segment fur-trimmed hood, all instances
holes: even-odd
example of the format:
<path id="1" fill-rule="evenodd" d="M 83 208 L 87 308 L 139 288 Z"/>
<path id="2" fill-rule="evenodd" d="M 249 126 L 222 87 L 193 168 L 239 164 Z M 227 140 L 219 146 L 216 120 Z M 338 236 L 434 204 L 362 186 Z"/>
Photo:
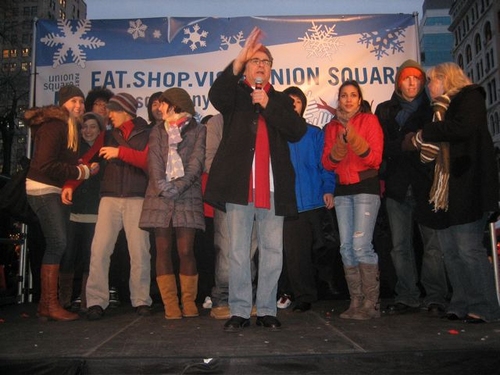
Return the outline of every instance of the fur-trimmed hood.
<path id="1" fill-rule="evenodd" d="M 25 125 L 31 127 L 35 127 L 39 126 L 48 121 L 55 120 L 63 121 L 64 122 L 68 122 L 69 118 L 69 113 L 67 109 L 63 107 L 54 105 L 48 105 L 50 106 L 38 107 L 34 107 L 29 109 L 25 112 L 23 120 Z"/>

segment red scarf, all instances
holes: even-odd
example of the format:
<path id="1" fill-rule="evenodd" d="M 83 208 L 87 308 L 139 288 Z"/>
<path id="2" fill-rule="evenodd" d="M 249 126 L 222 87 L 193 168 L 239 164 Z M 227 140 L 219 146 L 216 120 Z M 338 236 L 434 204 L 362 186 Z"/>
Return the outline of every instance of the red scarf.
<path id="1" fill-rule="evenodd" d="M 267 127 L 265 119 L 261 114 L 259 114 L 255 148 L 255 199 L 254 206 L 257 208 L 261 208 L 270 209 L 270 170 L 269 172 L 270 155 L 269 140 Z M 253 201 L 253 181 L 252 170 L 250 173 L 249 203 Z M 263 89 L 268 93 L 271 86 L 268 82 Z M 247 80 L 244 81 L 250 86 Z"/>

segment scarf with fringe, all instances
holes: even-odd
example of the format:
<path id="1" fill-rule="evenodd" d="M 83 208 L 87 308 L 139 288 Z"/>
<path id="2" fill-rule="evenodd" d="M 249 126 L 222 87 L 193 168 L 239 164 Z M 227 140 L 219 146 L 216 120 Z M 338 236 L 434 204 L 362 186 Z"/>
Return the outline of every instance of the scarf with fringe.
<path id="1" fill-rule="evenodd" d="M 415 142 L 420 150 L 420 160 L 424 163 L 435 161 L 433 183 L 429 195 L 429 201 L 433 206 L 433 212 L 440 210 L 448 211 L 450 164 L 450 146 L 448 142 L 431 143 L 423 142 L 420 130 L 415 137 Z M 434 113 L 433 118 L 433 122 L 444 121 L 446 112 L 453 97 L 458 93 L 459 89 L 455 89 L 435 98 L 431 105 Z"/>

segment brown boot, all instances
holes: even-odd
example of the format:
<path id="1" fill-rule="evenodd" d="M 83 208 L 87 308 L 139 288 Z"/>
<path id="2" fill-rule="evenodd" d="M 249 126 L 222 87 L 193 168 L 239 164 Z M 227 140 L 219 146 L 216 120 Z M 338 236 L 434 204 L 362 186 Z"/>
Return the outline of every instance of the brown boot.
<path id="1" fill-rule="evenodd" d="M 345 279 L 346 279 L 351 301 L 348 309 L 340 314 L 340 318 L 345 319 L 350 319 L 357 313 L 359 308 L 362 306 L 363 298 L 361 278 L 359 267 L 344 267 Z"/>
<path id="2" fill-rule="evenodd" d="M 195 301 L 197 296 L 198 284 L 198 275 L 189 276 L 180 274 L 181 291 L 182 299 L 182 315 L 185 317 L 197 317 L 199 314 Z"/>
<path id="3" fill-rule="evenodd" d="M 59 268 L 59 264 L 42 264 L 41 271 L 41 295 L 38 313 L 41 318 L 46 318 L 58 321 L 69 321 L 76 320 L 79 318 L 78 314 L 72 313 L 61 307 L 58 300 L 58 288 Z"/>
<path id="4" fill-rule="evenodd" d="M 166 319 L 182 319 L 182 313 L 179 306 L 178 293 L 177 288 L 176 279 L 174 274 L 167 274 L 156 277 L 157 282 L 162 298 L 164 306 Z"/>
<path id="5" fill-rule="evenodd" d="M 73 291 L 73 285 L 74 273 L 59 273 L 59 302 L 63 308 L 68 310 L 71 308 L 71 304 Z"/>
<path id="6" fill-rule="evenodd" d="M 381 315 L 380 310 L 379 293 L 380 289 L 379 272 L 378 264 L 366 264 L 360 263 L 359 267 L 361 276 L 362 285 L 362 289 L 364 296 L 363 305 L 359 308 L 357 313 L 352 316 L 352 319 L 361 320 L 368 320 L 374 318 L 380 318 Z"/>

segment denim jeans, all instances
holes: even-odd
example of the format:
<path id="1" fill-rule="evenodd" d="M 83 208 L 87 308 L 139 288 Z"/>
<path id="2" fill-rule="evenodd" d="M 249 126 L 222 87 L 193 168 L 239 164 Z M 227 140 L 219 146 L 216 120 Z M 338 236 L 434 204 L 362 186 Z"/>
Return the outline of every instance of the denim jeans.
<path id="1" fill-rule="evenodd" d="M 500 319 L 500 309 L 496 294 L 493 271 L 493 266 L 487 258 L 487 252 L 482 243 L 487 215 L 479 220 L 465 224 L 452 226 L 446 229 L 438 230 L 438 238 L 444 257 L 446 267 L 453 292 L 450 304 L 448 308 L 448 313 L 453 313 L 459 316 L 470 314 L 477 315 L 485 321 L 492 321 Z"/>
<path id="2" fill-rule="evenodd" d="M 109 275 L 110 257 L 113 252 L 120 230 L 124 229 L 127 241 L 130 258 L 130 273 L 129 282 L 131 303 L 133 307 L 152 304 L 150 293 L 151 273 L 149 233 L 139 228 L 139 220 L 144 199 L 139 197 L 118 198 L 112 197 L 103 197 L 100 202 L 94 237 L 92 243 L 89 276 L 86 289 L 88 306 L 98 305 L 104 309 L 109 305 Z"/>
<path id="3" fill-rule="evenodd" d="M 28 195 L 27 198 L 31 207 L 39 219 L 40 224 L 45 239 L 46 247 L 41 264 L 59 265 L 66 249 L 67 241 L 67 232 L 69 224 L 70 212 L 70 206 L 66 205 L 62 203 L 60 194 L 51 193 L 42 195 Z"/>
<path id="4" fill-rule="evenodd" d="M 220 210 L 216 209 L 214 211 L 214 233 L 215 263 L 215 284 L 212 289 L 211 296 L 213 304 L 213 307 L 228 306 L 229 286 L 229 261 L 230 241 L 226 213 Z M 257 250 L 257 237 L 254 225 L 252 232 L 251 248 L 250 252 L 252 272 L 251 270 L 252 280 L 252 284 L 255 279 L 257 272 L 254 261 L 254 256 Z"/>
<path id="5" fill-rule="evenodd" d="M 438 238 L 438 231 L 421 225 L 419 225 L 423 246 L 423 254 L 420 280 L 426 294 L 423 301 L 425 306 L 432 304 L 437 304 L 446 307 L 450 296 L 443 253 L 440 246 Z"/>
<path id="6" fill-rule="evenodd" d="M 340 251 L 344 266 L 349 267 L 357 267 L 359 263 L 370 264 L 378 264 L 378 257 L 374 250 L 372 242 L 374 230 L 380 204 L 380 196 L 372 194 L 354 194 L 356 195 L 338 196 L 335 197 L 335 208 L 339 229 L 340 240 L 341 242 Z"/>
<path id="7" fill-rule="evenodd" d="M 421 304 L 419 300 L 421 292 L 417 285 L 418 281 L 418 273 L 416 265 L 415 252 L 413 241 L 414 233 L 414 226 L 413 213 L 415 202 L 412 197 L 406 197 L 405 201 L 401 203 L 390 198 L 386 198 L 386 207 L 391 233 L 392 244 L 391 255 L 397 278 L 395 289 L 396 296 L 395 303 L 402 303 L 408 306 L 417 307 Z"/>
<path id="8" fill-rule="evenodd" d="M 277 311 L 276 299 L 277 295 L 277 284 L 282 269 L 283 251 L 283 216 L 275 216 L 274 201 L 274 194 L 271 193 L 271 209 L 255 208 L 252 202 L 247 205 L 226 204 L 227 220 L 230 238 L 229 267 L 229 305 L 231 314 L 249 319 L 252 307 L 251 248 L 252 229 L 255 222 L 257 233 L 259 254 L 258 275 L 258 281 L 256 297 L 257 316 L 271 315 L 276 317 Z"/>

